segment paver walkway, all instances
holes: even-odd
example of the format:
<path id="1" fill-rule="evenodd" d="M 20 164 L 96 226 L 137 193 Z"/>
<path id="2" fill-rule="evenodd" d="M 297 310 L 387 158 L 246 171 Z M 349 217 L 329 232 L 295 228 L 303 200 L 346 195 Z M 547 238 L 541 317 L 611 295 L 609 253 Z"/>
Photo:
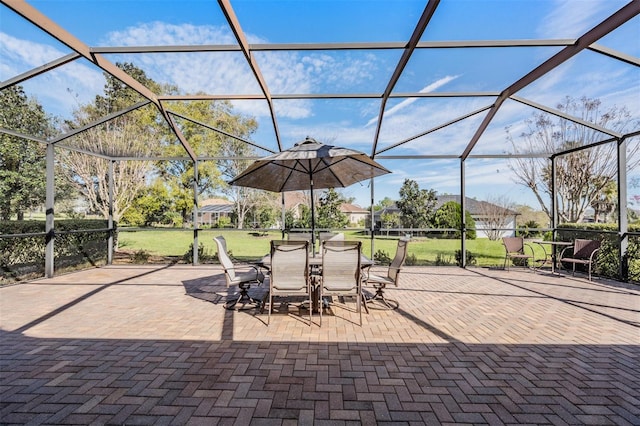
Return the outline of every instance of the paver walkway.
<path id="1" fill-rule="evenodd" d="M 359 328 L 352 303 L 334 306 L 319 328 L 317 315 L 311 328 L 297 313 L 274 315 L 268 328 L 265 315 L 251 311 L 227 311 L 223 307 L 227 289 L 219 266 L 126 266 L 99 268 L 0 288 L 0 424 L 241 424 L 524 424 L 640 424 L 640 287 L 613 282 L 510 270 L 406 267 L 398 287 L 387 292 L 401 303 L 397 311 L 371 310 Z"/>

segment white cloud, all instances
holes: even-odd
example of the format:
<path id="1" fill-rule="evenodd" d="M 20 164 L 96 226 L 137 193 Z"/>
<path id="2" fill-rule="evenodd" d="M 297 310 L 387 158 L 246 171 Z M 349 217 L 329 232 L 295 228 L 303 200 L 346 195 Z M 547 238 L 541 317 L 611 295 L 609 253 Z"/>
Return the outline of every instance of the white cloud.
<path id="1" fill-rule="evenodd" d="M 199 26 L 188 24 L 175 25 L 157 21 L 141 24 L 135 27 L 129 27 L 120 31 L 115 31 L 108 33 L 103 44 L 108 45 L 119 45 L 123 46 L 142 45 L 180 45 L 186 42 L 195 42 L 199 44 L 235 44 L 236 40 L 232 33 L 225 27 L 203 26 Z"/>
<path id="2" fill-rule="evenodd" d="M 605 1 L 599 0 L 582 0 L 579 2 L 568 2 L 565 0 L 555 0 L 550 8 L 551 12 L 542 21 L 537 30 L 538 35 L 542 38 L 560 38 L 575 37 L 586 32 L 592 28 L 603 19 L 618 8 L 614 5 L 615 1 L 609 0 Z"/>
<path id="3" fill-rule="evenodd" d="M 429 93 L 439 88 L 453 80 L 454 80 L 460 76 L 446 76 L 426 86 L 418 92 L 423 93 Z M 417 98 L 410 98 L 403 101 L 386 111 L 384 114 L 385 120 L 402 110 L 406 108 L 417 100 Z M 369 126 L 377 122 L 379 116 L 376 116 L 368 121 L 364 126 Z"/>
<path id="4" fill-rule="evenodd" d="M 91 100 L 97 93 L 101 93 L 104 85 L 104 79 L 100 70 L 87 65 L 80 59 L 52 70 L 21 83 L 28 95 L 36 97 L 43 106 L 46 112 L 56 115 L 69 116 L 70 112 L 81 103 L 85 103 Z M 52 46 L 14 37 L 0 31 L 0 61 L 3 65 L 0 69 L 0 79 L 8 79 L 27 71 L 31 70 L 66 55 L 70 51 L 62 51 Z"/>
<path id="5" fill-rule="evenodd" d="M 15 65 L 25 65 L 31 68 L 37 67 L 65 55 L 67 52 L 62 52 L 49 45 L 45 45 L 14 37 L 0 31 L 0 54 L 3 59 L 3 63 L 6 65 L 10 64 Z M 12 77 L 14 75 L 2 75 L 0 78 L 5 79 Z"/>
<path id="6" fill-rule="evenodd" d="M 375 68 L 375 56 L 370 54 L 346 54 L 341 52 L 331 55 L 324 52 L 299 53 L 295 52 L 253 52 L 271 94 L 288 94 L 318 92 L 330 85 L 339 88 L 349 88 L 353 83 L 372 79 L 371 70 Z M 261 94 L 261 89 L 242 53 L 238 52 L 216 53 L 152 54 L 136 55 L 134 63 L 148 70 L 148 75 L 158 81 L 173 83 L 186 92 Z M 236 44 L 235 37 L 226 27 L 175 25 L 158 22 L 153 22 L 110 33 L 105 43 L 109 45 L 178 45 L 201 44 Z M 296 119 L 307 118 L 312 115 L 311 104 L 303 99 L 276 103 L 278 117 Z M 265 118 L 269 112 L 263 108 L 253 110 L 251 103 L 237 102 L 233 105 L 241 112 Z M 247 34 L 247 38 L 253 43 L 265 42 L 255 35 Z M 117 55 L 122 60 L 134 60 L 129 55 Z"/>

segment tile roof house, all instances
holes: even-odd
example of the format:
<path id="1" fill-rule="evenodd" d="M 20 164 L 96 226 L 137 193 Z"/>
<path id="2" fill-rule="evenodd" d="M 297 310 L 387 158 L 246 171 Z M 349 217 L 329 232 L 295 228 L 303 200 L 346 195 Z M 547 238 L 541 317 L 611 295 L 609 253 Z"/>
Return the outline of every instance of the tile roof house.
<path id="1" fill-rule="evenodd" d="M 349 226 L 363 226 L 366 222 L 370 215 L 370 211 L 363 208 L 358 205 L 349 203 L 343 203 L 340 207 L 341 212 L 347 215 L 349 222 L 348 221 Z"/>

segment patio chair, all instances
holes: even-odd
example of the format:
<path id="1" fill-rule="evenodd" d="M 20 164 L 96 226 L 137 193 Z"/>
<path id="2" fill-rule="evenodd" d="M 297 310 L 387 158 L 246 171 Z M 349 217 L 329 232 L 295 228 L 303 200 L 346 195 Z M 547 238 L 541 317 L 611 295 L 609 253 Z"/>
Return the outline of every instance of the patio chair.
<path id="1" fill-rule="evenodd" d="M 508 271 L 510 270 L 509 266 L 516 258 L 525 265 L 531 260 L 531 267 L 535 273 L 535 260 L 533 248 L 530 244 L 524 242 L 524 237 L 503 237 L 502 241 L 505 248 L 505 253 L 504 268 Z M 530 250 L 530 254 L 525 253 L 525 249 Z"/>
<path id="2" fill-rule="evenodd" d="M 309 247 L 309 253 L 312 253 L 312 235 L 311 233 L 301 232 L 292 232 L 288 234 L 288 240 L 291 241 L 307 241 L 309 244 L 308 249 Z"/>
<path id="3" fill-rule="evenodd" d="M 576 265 L 586 265 L 588 269 L 588 278 L 590 282 L 592 279 L 592 269 L 595 264 L 597 256 L 597 253 L 600 249 L 601 241 L 597 240 L 581 239 L 575 239 L 573 246 L 566 247 L 561 253 L 559 261 L 561 266 L 563 262 L 572 264 L 572 274 L 575 276 Z"/>
<path id="4" fill-rule="evenodd" d="M 234 309 L 238 303 L 242 304 L 245 309 L 248 305 L 254 305 L 258 306 L 262 303 L 261 300 L 251 298 L 248 293 L 252 284 L 261 284 L 264 280 L 264 276 L 258 267 L 250 265 L 237 266 L 231 259 L 227 251 L 226 239 L 222 236 L 218 236 L 213 238 L 217 246 L 218 258 L 224 269 L 227 287 L 238 286 L 240 291 L 235 299 L 225 303 L 225 308 L 230 309 Z M 243 269 L 246 271 L 238 271 Z"/>
<path id="5" fill-rule="evenodd" d="M 399 306 L 399 302 L 385 297 L 384 292 L 385 288 L 390 285 L 398 286 L 398 282 L 401 270 L 407 255 L 408 243 L 407 239 L 402 238 L 397 242 L 396 252 L 385 276 L 369 274 L 365 281 L 369 284 L 373 286 L 376 292 L 372 297 L 367 299 L 365 303 L 369 304 L 372 302 L 378 302 L 377 304 L 384 308 L 391 309 L 397 309 Z"/>
<path id="6" fill-rule="evenodd" d="M 322 245 L 324 241 L 344 241 L 344 233 L 321 232 L 320 232 L 318 236 L 318 242 L 319 247 L 316 253 L 320 253 L 322 249 Z"/>
<path id="7" fill-rule="evenodd" d="M 267 326 L 270 324 L 270 319 L 273 308 L 273 298 L 280 296 L 307 296 L 309 303 L 309 324 L 311 327 L 312 321 L 312 295 L 311 282 L 309 274 L 309 241 L 297 241 L 271 240 L 270 260 L 270 272 L 269 310 Z"/>
<path id="8" fill-rule="evenodd" d="M 333 241 L 325 240 L 322 245 L 322 269 L 321 282 L 319 294 L 320 308 L 320 325 L 322 325 L 322 313 L 324 309 L 323 296 L 351 296 L 356 298 L 356 306 L 359 317 L 359 325 L 362 326 L 362 309 L 361 270 L 360 257 L 361 245 L 361 241 Z"/>

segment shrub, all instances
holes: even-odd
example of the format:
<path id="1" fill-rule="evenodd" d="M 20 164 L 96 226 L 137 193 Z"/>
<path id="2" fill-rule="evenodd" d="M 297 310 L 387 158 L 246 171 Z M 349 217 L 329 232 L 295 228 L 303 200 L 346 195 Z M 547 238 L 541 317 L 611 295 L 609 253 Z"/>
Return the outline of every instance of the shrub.
<path id="1" fill-rule="evenodd" d="M 231 218 L 230 218 L 227 216 L 221 216 L 218 220 L 217 224 L 217 228 L 226 228 L 231 226 Z"/>
<path id="2" fill-rule="evenodd" d="M 217 255 L 212 255 L 206 247 L 201 243 L 198 246 L 198 257 L 199 263 L 210 261 L 215 258 L 217 259 Z M 188 250 L 183 254 L 182 258 L 185 262 L 189 263 L 193 263 L 193 243 L 191 243 Z"/>
<path id="3" fill-rule="evenodd" d="M 107 254 L 107 246 L 106 241 L 109 235 L 109 231 L 98 231 L 108 227 L 107 220 L 83 219 L 55 220 L 54 262 L 56 270 L 66 270 L 89 264 L 94 265 L 106 262 Z M 0 281 L 7 279 L 13 281 L 24 277 L 44 274 L 44 266 L 46 241 L 44 221 L 0 221 L 0 234 L 7 236 L 14 234 L 34 234 L 29 236 L 0 239 Z"/>
<path id="4" fill-rule="evenodd" d="M 405 265 L 410 266 L 418 265 L 417 264 L 417 258 L 415 254 L 408 254 L 405 260 Z"/>
<path id="5" fill-rule="evenodd" d="M 477 259 L 475 255 L 471 252 L 470 251 L 466 251 L 466 264 L 467 266 L 474 265 L 477 263 Z M 460 250 L 456 250 L 455 254 L 456 264 L 458 266 L 462 266 L 462 251 Z"/>
<path id="6" fill-rule="evenodd" d="M 539 237 L 541 233 L 535 229 L 540 228 L 539 224 L 533 220 L 530 221 L 526 222 L 524 225 L 524 229 L 520 231 L 519 230 L 519 235 L 525 238 L 532 238 Z"/>
<path id="7" fill-rule="evenodd" d="M 438 266 L 448 266 L 452 264 L 450 256 L 449 257 L 445 257 L 442 253 L 437 253 L 435 260 L 435 265 Z"/>
<path id="8" fill-rule="evenodd" d="M 137 264 L 146 264 L 148 261 L 150 257 L 150 253 L 145 250 L 138 250 L 131 254 L 131 259 L 132 263 Z"/>
<path id="9" fill-rule="evenodd" d="M 389 265 L 391 263 L 391 259 L 388 253 L 384 251 L 380 250 L 378 250 L 374 255 L 374 261 L 378 263 L 379 264 L 385 265 Z"/>

